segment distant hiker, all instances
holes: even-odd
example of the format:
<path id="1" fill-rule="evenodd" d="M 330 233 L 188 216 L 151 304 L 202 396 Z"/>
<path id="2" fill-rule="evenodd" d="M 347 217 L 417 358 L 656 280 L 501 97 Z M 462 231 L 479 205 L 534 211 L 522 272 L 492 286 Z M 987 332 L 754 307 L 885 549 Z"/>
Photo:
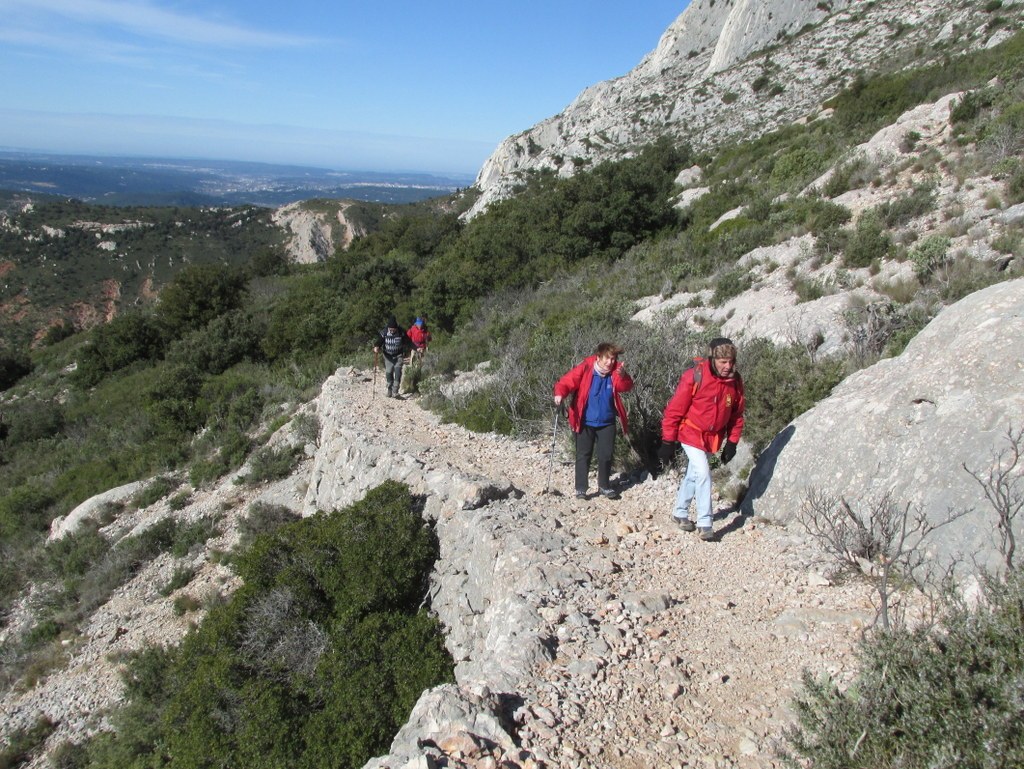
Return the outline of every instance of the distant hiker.
<path id="1" fill-rule="evenodd" d="M 717 338 L 710 341 L 708 358 L 695 359 L 696 365 L 683 373 L 675 391 L 665 408 L 662 425 L 662 444 L 657 452 L 663 463 L 671 462 L 676 450 L 676 441 L 680 442 L 688 460 L 687 470 L 680 484 L 672 514 L 676 523 L 685 531 L 699 530 L 700 538 L 705 541 L 714 541 L 711 505 L 712 488 L 708 456 L 718 451 L 724 439 L 721 460 L 725 465 L 734 458 L 743 427 L 745 400 L 742 380 L 736 368 L 736 348 L 728 338 Z M 697 518 L 696 527 L 689 517 L 689 505 L 696 498 Z"/>
<path id="2" fill-rule="evenodd" d="M 386 328 L 380 330 L 375 345 L 373 349 L 375 353 L 381 352 L 384 358 L 385 376 L 387 384 L 387 397 L 399 397 L 399 388 L 402 376 L 403 359 L 407 351 L 411 349 L 412 343 L 407 334 L 401 330 L 396 318 L 392 316 L 389 320 Z"/>
<path id="3" fill-rule="evenodd" d="M 412 353 L 412 360 L 421 362 L 432 339 L 432 335 L 427 328 L 425 319 L 421 317 L 417 317 L 413 325 L 408 329 L 407 334 L 411 341 L 413 346 Z"/>
<path id="4" fill-rule="evenodd" d="M 581 499 L 587 496 L 590 461 L 596 446 L 598 486 L 599 494 L 608 499 L 619 499 L 619 494 L 610 486 L 610 473 L 614 447 L 616 414 L 622 424 L 623 433 L 628 433 L 628 419 L 619 394 L 633 389 L 633 381 L 618 359 L 624 349 L 611 343 L 603 342 L 597 346 L 595 354 L 588 357 L 561 377 L 554 387 L 554 402 L 559 408 L 563 400 L 573 397 L 568 409 L 568 420 L 576 441 L 575 483 L 576 497 Z"/>

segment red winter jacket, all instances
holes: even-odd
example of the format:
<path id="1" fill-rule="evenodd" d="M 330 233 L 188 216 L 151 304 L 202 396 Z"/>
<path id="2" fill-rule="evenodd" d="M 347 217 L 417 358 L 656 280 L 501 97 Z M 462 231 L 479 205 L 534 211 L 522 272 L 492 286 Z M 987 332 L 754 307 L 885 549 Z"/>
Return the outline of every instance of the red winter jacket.
<path id="1" fill-rule="evenodd" d="M 423 326 L 414 325 L 408 329 L 407 334 L 411 340 L 416 349 L 425 349 L 430 342 L 432 337 L 431 333 Z"/>
<path id="2" fill-rule="evenodd" d="M 697 362 L 697 366 L 686 370 L 681 377 L 674 393 L 665 408 L 662 425 L 662 439 L 666 442 L 677 441 L 712 453 L 718 450 L 723 439 L 738 443 L 742 432 L 745 402 L 743 385 L 739 373 L 730 379 L 720 378 L 713 373 L 709 359 L 702 359 Z M 701 371 L 701 381 L 694 394 L 694 373 L 698 366 Z"/>
<path id="3" fill-rule="evenodd" d="M 594 365 L 597 359 L 597 355 L 592 355 L 566 373 L 554 386 L 554 394 L 565 399 L 571 394 L 575 394 L 568 408 L 568 419 L 571 430 L 578 433 L 581 429 L 594 372 Z M 633 380 L 623 369 L 621 363 L 617 363 L 612 373 L 613 405 L 621 423 L 624 433 L 628 433 L 628 420 L 624 406 L 619 395 L 620 392 L 629 392 L 633 387 Z"/>

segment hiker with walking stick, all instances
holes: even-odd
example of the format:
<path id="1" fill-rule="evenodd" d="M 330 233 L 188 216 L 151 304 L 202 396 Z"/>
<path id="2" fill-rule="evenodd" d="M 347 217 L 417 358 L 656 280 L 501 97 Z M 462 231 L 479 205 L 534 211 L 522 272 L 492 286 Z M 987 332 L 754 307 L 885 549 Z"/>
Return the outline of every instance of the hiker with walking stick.
<path id="1" fill-rule="evenodd" d="M 576 441 L 575 486 L 577 499 L 587 499 L 589 466 L 596 447 L 598 492 L 605 499 L 618 499 L 620 494 L 609 484 L 615 437 L 615 420 L 618 415 L 624 433 L 628 433 L 628 418 L 619 394 L 633 389 L 633 382 L 619 358 L 624 349 L 611 343 L 603 342 L 597 346 L 594 355 L 588 357 L 561 377 L 554 387 L 554 403 L 560 407 L 563 401 L 571 398 L 568 408 L 568 421 Z"/>
<path id="2" fill-rule="evenodd" d="M 405 353 L 411 348 L 411 341 L 406 333 L 402 330 L 394 316 L 389 319 L 387 327 L 379 331 L 374 348 L 374 353 L 382 352 L 384 360 L 385 379 L 387 384 L 387 398 L 400 398 L 399 390 Z"/>
<path id="3" fill-rule="evenodd" d="M 695 359 L 695 366 L 684 371 L 675 390 L 664 411 L 662 426 L 662 443 L 658 451 L 659 458 L 666 464 L 671 462 L 675 454 L 677 442 L 681 443 L 688 461 L 686 473 L 679 486 L 672 519 L 685 531 L 698 530 L 701 541 L 714 541 L 715 537 L 712 525 L 712 485 L 708 458 L 722 447 L 721 460 L 724 465 L 733 459 L 743 429 L 745 401 L 743 383 L 736 366 L 737 349 L 729 339 L 717 338 L 710 341 L 708 357 Z M 695 498 L 697 517 L 696 526 L 689 516 L 689 505 Z"/>

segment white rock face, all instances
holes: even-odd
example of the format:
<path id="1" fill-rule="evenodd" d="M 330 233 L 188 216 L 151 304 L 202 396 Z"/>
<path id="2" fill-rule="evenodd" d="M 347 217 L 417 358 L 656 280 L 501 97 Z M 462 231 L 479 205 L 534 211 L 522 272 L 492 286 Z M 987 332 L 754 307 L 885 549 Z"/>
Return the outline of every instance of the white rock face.
<path id="1" fill-rule="evenodd" d="M 932 542 L 940 556 L 981 554 L 983 561 L 993 565 L 995 518 L 982 499 L 980 486 L 961 466 L 986 475 L 998 453 L 1007 449 L 1006 431 L 1024 426 L 1024 279 L 986 287 L 942 311 L 896 358 L 884 360 L 843 380 L 830 397 L 793 421 L 762 454 L 750 478 L 750 490 L 743 504 L 743 511 L 783 521 L 795 519 L 810 487 L 847 498 L 853 506 L 870 504 L 889 491 L 906 503 L 920 506 L 936 521 L 950 509 L 972 511 L 940 534 Z"/>
<path id="2" fill-rule="evenodd" d="M 835 0 L 827 4 L 809 0 L 699 0 L 691 4 L 663 34 L 656 48 L 627 75 L 587 87 L 565 110 L 523 132 L 506 138 L 483 165 L 475 182 L 483 194 L 468 214 L 470 218 L 509 193 L 527 172 L 546 169 L 567 177 L 588 163 L 631 156 L 637 148 L 665 135 L 689 143 L 699 150 L 711 149 L 731 139 L 755 137 L 797 120 L 822 112 L 821 104 L 847 84 L 851 72 L 870 71 L 889 57 L 920 49 L 927 56 L 934 43 L 944 39 L 961 51 L 988 47 L 995 37 L 986 30 L 987 15 L 979 5 L 957 7 L 939 0 L 883 0 L 870 4 Z M 753 83 L 764 80 L 755 92 Z"/>
<path id="3" fill-rule="evenodd" d="M 344 214 L 350 203 L 340 203 L 335 222 L 323 211 L 310 211 L 302 201 L 283 206 L 272 213 L 272 222 L 291 233 L 286 248 L 291 261 L 304 264 L 324 261 L 332 255 L 337 247 L 346 248 L 354 237 L 362 233 L 352 226 Z"/>

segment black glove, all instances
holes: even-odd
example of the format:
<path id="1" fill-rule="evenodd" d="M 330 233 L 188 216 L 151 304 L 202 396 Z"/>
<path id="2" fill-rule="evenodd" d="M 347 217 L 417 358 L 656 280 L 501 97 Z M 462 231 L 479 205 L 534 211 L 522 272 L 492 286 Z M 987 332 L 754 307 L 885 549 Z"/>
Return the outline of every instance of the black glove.
<path id="1" fill-rule="evenodd" d="M 676 442 L 662 441 L 662 442 L 657 451 L 657 455 L 662 464 L 670 464 L 674 459 L 676 451 Z"/>
<path id="2" fill-rule="evenodd" d="M 721 453 L 721 461 L 723 464 L 728 464 L 735 456 L 737 448 L 737 443 L 732 441 L 727 441 Z"/>

